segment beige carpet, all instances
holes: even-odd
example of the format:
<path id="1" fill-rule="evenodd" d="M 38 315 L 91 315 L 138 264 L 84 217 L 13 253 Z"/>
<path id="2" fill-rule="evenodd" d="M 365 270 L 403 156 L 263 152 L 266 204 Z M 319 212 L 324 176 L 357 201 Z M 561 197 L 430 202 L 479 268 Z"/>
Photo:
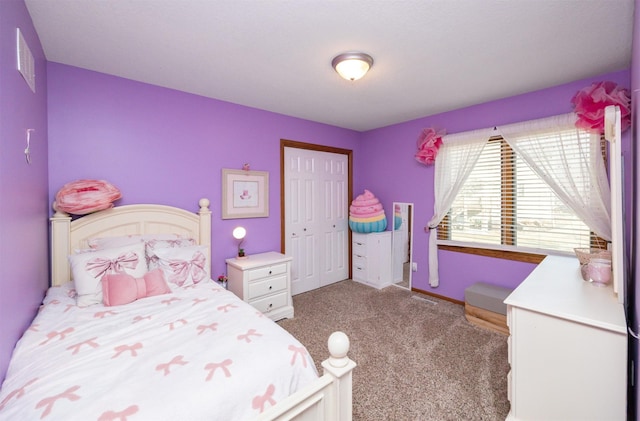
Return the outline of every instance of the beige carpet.
<path id="1" fill-rule="evenodd" d="M 471 325 L 465 320 L 463 306 L 417 294 L 437 304 L 413 298 L 414 293 L 392 286 L 380 291 L 352 281 L 343 281 L 320 289 L 294 296 L 295 318 L 278 322 L 281 326 L 293 334 L 308 348 L 321 373 L 320 362 L 328 357 L 326 340 L 333 331 L 340 330 L 345 332 L 351 340 L 350 358 L 357 363 L 353 378 L 353 420 L 504 420 L 509 410 L 506 379 L 509 368 L 507 361 L 507 337 Z"/>

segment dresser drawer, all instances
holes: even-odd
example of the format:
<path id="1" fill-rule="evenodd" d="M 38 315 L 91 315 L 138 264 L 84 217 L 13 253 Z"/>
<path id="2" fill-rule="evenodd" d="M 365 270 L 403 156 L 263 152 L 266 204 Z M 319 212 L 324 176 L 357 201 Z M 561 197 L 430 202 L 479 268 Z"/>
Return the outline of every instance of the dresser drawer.
<path id="1" fill-rule="evenodd" d="M 265 278 L 270 276 L 282 274 L 286 274 L 287 270 L 287 263 L 282 263 L 284 264 L 279 264 L 252 269 L 247 272 L 248 280 L 251 281 Z"/>
<path id="2" fill-rule="evenodd" d="M 364 242 L 356 240 L 353 240 L 352 245 L 352 254 L 355 255 L 362 256 L 366 256 L 367 254 L 366 250 L 367 250 L 366 244 Z"/>
<path id="3" fill-rule="evenodd" d="M 356 264 L 354 261 L 353 266 L 353 271 L 352 269 L 353 279 L 364 280 L 364 281 L 368 280 L 367 272 L 367 266 L 362 264 Z"/>
<path id="4" fill-rule="evenodd" d="M 262 296 L 280 291 L 286 291 L 287 285 L 287 278 L 286 274 L 280 276 L 272 277 L 262 281 L 258 281 L 249 283 L 248 288 L 248 294 L 247 298 L 251 300 Z"/>
<path id="5" fill-rule="evenodd" d="M 283 307 L 287 305 L 287 291 L 281 293 L 263 298 L 255 300 L 251 300 L 249 303 L 259 311 L 267 315 L 271 311 L 276 310 Z"/>

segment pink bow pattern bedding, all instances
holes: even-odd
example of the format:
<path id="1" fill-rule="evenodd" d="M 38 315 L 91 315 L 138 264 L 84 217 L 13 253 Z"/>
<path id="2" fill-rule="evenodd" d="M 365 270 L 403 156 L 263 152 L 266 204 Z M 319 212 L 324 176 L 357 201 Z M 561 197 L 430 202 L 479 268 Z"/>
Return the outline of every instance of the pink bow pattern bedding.
<path id="1" fill-rule="evenodd" d="M 208 280 L 182 288 L 174 287 L 171 293 L 143 298 L 125 305 L 107 307 L 100 305 L 78 308 L 70 284 L 50 289 L 36 318 L 17 345 L 5 380 L 0 391 L 0 419 L 89 420 L 249 420 L 317 378 L 316 368 L 306 349 L 294 337 L 234 295 Z"/>

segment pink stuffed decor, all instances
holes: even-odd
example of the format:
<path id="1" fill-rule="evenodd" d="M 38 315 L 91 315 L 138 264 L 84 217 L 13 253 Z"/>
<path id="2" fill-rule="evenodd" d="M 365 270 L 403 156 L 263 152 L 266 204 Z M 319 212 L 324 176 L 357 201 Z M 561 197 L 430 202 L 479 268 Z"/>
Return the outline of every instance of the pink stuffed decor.
<path id="1" fill-rule="evenodd" d="M 121 198 L 121 192 L 114 185 L 102 180 L 87 180 L 85 179 L 72 182 L 66 184 L 57 192 L 54 204 L 54 209 L 76 215 L 83 215 L 113 207 L 113 202 Z"/>
<path id="2" fill-rule="evenodd" d="M 102 277 L 103 303 L 107 306 L 124 305 L 141 298 L 170 293 L 171 291 L 165 280 L 163 272 L 159 268 L 146 273 L 142 278 L 136 278 L 125 273 L 107 274 Z"/>
<path id="3" fill-rule="evenodd" d="M 604 111 L 606 106 L 612 105 L 616 105 L 620 107 L 621 115 L 622 131 L 626 130 L 631 124 L 631 102 L 629 90 L 620 87 L 614 82 L 606 81 L 604 82 L 598 82 L 577 92 L 571 100 L 578 118 L 575 125 L 578 128 L 597 132 L 601 134 L 604 133 Z"/>
<path id="4" fill-rule="evenodd" d="M 418 150 L 415 155 L 416 160 L 421 163 L 427 165 L 433 164 L 435 161 L 439 147 L 442 145 L 442 137 L 447 133 L 443 130 L 437 131 L 432 128 L 425 128 L 421 133 L 417 141 Z"/>

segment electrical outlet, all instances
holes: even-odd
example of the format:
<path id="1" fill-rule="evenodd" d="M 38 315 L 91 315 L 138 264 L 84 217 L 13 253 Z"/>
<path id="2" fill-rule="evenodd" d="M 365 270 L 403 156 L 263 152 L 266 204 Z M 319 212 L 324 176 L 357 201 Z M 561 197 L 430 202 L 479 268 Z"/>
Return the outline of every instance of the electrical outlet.
<path id="1" fill-rule="evenodd" d="M 417 262 L 412 262 L 412 270 L 413 272 L 417 272 Z"/>

